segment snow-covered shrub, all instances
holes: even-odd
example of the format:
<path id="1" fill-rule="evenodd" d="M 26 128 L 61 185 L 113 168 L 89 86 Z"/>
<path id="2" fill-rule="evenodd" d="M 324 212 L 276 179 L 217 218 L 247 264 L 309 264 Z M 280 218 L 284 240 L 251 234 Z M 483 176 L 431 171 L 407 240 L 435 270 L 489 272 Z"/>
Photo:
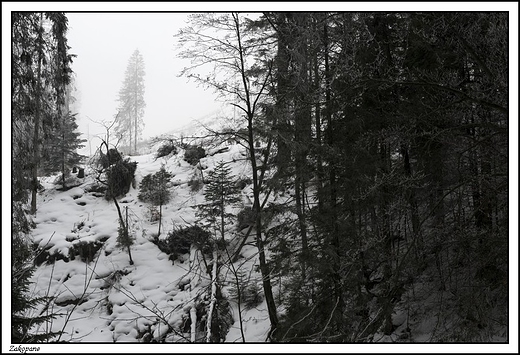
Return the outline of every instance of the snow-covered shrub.
<path id="1" fill-rule="evenodd" d="M 137 162 L 132 162 L 128 159 L 118 161 L 117 163 L 109 167 L 107 171 L 107 180 L 108 188 L 105 196 L 107 200 L 126 194 L 130 190 L 130 185 L 134 182 L 136 167 L 137 169 Z"/>
<path id="2" fill-rule="evenodd" d="M 201 158 L 203 158 L 207 155 L 205 151 L 202 147 L 198 146 L 187 145 L 184 156 L 184 160 L 190 164 L 191 165 L 197 165 Z"/>
<path id="3" fill-rule="evenodd" d="M 252 179 L 248 177 L 241 177 L 241 178 L 237 180 L 236 185 L 238 189 L 242 190 L 249 185 L 252 184 Z"/>
<path id="4" fill-rule="evenodd" d="M 198 193 L 196 192 L 200 191 L 203 186 L 204 185 L 202 180 L 201 179 L 193 178 L 188 182 L 188 186 L 190 187 L 190 191 L 193 193 Z"/>
<path id="5" fill-rule="evenodd" d="M 263 300 L 263 295 L 261 287 L 259 287 L 256 281 L 248 278 L 243 271 L 239 271 L 238 274 L 239 284 L 233 283 L 229 289 L 229 293 L 230 297 L 236 300 L 240 300 L 241 306 L 245 309 L 251 309 L 259 305 Z"/>
<path id="6" fill-rule="evenodd" d="M 172 261 L 178 258 L 179 255 L 185 254 L 190 252 L 191 245 L 194 244 L 196 247 L 204 252 L 211 252 L 211 234 L 207 231 L 198 226 L 189 226 L 187 227 L 182 227 L 171 230 L 165 239 L 159 239 L 157 236 L 153 241 L 159 248 L 163 252 L 171 256 L 168 258 Z"/>
<path id="7" fill-rule="evenodd" d="M 112 149 L 109 149 L 107 155 L 102 152 L 100 152 L 100 157 L 98 163 L 100 165 L 105 169 L 114 164 L 122 160 L 122 157 L 118 150 L 114 148 L 110 148 Z"/>
<path id="8" fill-rule="evenodd" d="M 90 184 L 89 184 L 84 187 L 85 192 L 94 194 L 97 197 L 101 197 L 97 195 L 100 194 L 101 194 L 106 192 L 107 188 L 107 186 L 97 182 L 95 182 Z"/>
<path id="9" fill-rule="evenodd" d="M 248 284 L 243 288 L 241 293 L 242 301 L 246 309 L 251 309 L 259 305 L 263 300 L 262 290 L 261 289 L 256 282 L 252 282 Z"/>
<path id="10" fill-rule="evenodd" d="M 69 262 L 69 257 L 63 254 L 60 249 L 54 250 L 51 254 L 51 250 L 54 245 L 49 245 L 42 249 L 34 245 L 33 247 L 35 254 L 34 261 L 34 265 L 39 266 L 45 262 L 50 265 L 55 263 L 56 261 L 61 260 L 65 262 Z"/>
<path id="11" fill-rule="evenodd" d="M 247 228 L 255 223 L 255 214 L 252 208 L 251 207 L 247 207 L 243 209 L 237 214 L 237 227 L 238 231 L 240 231 L 246 228 Z"/>
<path id="12" fill-rule="evenodd" d="M 177 148 L 172 142 L 168 142 L 164 144 L 157 150 L 157 152 L 155 158 L 158 159 L 158 158 L 167 156 L 171 154 L 177 154 Z"/>
<path id="13" fill-rule="evenodd" d="M 228 300 L 223 296 L 219 286 L 216 290 L 216 301 L 211 318 L 210 343 L 223 343 L 225 340 L 230 328 L 234 323 L 231 307 Z M 210 295 L 206 294 L 204 298 L 198 300 L 200 301 L 196 304 L 197 326 L 196 324 L 197 334 L 203 334 L 203 337 L 197 338 L 197 341 L 207 341 L 208 311 L 210 307 L 211 299 Z M 191 318 L 187 312 L 184 316 L 183 329 L 185 333 L 189 333 L 191 330 Z"/>
<path id="14" fill-rule="evenodd" d="M 121 224 L 120 224 L 118 228 L 118 232 L 117 243 L 118 246 L 124 248 L 124 247 L 128 248 L 129 246 L 133 245 L 133 239 L 130 233 L 128 226 Z"/>
<path id="15" fill-rule="evenodd" d="M 95 241 L 87 242 L 81 241 L 74 244 L 69 250 L 69 256 L 70 260 L 74 260 L 78 255 L 83 262 L 90 262 L 94 260 L 96 254 L 103 245 L 104 243 L 101 241 Z"/>
<path id="16" fill-rule="evenodd" d="M 156 206 L 152 205 L 149 206 L 150 222 L 154 222 L 159 221 L 160 217 L 160 213 Z"/>
<path id="17" fill-rule="evenodd" d="M 155 206 L 161 206 L 169 202 L 171 195 L 171 179 L 175 176 L 170 173 L 162 166 L 160 170 L 153 174 L 149 174 L 144 177 L 141 182 L 140 187 L 140 191 L 138 195 L 139 200 L 144 202 L 148 202 Z"/>

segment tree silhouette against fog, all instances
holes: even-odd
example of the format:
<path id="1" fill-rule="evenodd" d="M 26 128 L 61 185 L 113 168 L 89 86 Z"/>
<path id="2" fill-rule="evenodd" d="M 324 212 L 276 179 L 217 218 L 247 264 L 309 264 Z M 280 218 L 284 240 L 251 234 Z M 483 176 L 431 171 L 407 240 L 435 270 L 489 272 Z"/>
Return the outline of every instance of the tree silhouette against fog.
<path id="1" fill-rule="evenodd" d="M 143 118 L 146 105 L 144 100 L 145 86 L 144 82 L 145 70 L 144 59 L 137 48 L 130 58 L 125 73 L 125 78 L 121 87 L 118 98 L 119 105 L 118 109 L 119 113 L 115 128 L 116 135 L 121 138 L 124 143 L 128 144 L 129 152 L 137 153 L 137 143 L 142 133 L 144 125 Z"/>

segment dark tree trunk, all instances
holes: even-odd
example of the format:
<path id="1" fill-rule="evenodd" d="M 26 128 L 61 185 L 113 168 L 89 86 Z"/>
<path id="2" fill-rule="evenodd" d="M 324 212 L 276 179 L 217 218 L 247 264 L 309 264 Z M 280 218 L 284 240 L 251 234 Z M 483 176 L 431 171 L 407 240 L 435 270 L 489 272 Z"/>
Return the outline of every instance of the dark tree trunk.
<path id="1" fill-rule="evenodd" d="M 342 291 L 340 270 L 341 268 L 341 260 L 340 237 L 338 221 L 337 186 L 336 167 L 336 158 L 330 153 L 329 172 L 329 185 L 330 191 L 329 195 L 330 213 L 330 222 L 332 226 L 331 233 L 331 243 L 333 255 L 332 261 L 333 297 L 338 306 L 336 311 L 341 320 L 344 309 L 344 303 Z M 329 59 L 329 48 L 328 27 L 325 23 L 323 31 L 325 67 L 325 114 L 327 123 L 328 147 L 329 149 L 333 148 L 335 143 L 334 138 L 334 124 L 332 116 L 332 108 L 331 85 L 332 78 L 330 70 Z"/>
<path id="2" fill-rule="evenodd" d="M 38 44 L 37 48 L 38 52 L 37 79 L 36 77 L 35 104 L 34 129 L 33 140 L 33 146 L 34 152 L 32 170 L 32 186 L 31 206 L 30 213 L 35 215 L 37 208 L 38 173 L 38 171 L 40 156 L 40 141 L 41 109 L 41 98 L 42 92 L 41 84 L 43 53 L 43 36 L 42 32 L 43 30 L 42 26 L 43 16 L 41 12 L 38 33 Z"/>
<path id="3" fill-rule="evenodd" d="M 245 71 L 245 61 L 239 22 L 238 14 L 233 13 L 232 15 L 235 25 L 238 48 L 240 74 L 245 94 L 245 110 L 247 122 L 247 140 L 253 178 L 253 193 L 254 197 L 253 210 L 255 214 L 256 238 L 256 245 L 258 250 L 260 271 L 261 271 L 264 293 L 271 325 L 269 336 L 272 336 L 278 326 L 278 320 L 276 307 L 272 290 L 269 267 L 266 261 L 264 241 L 262 239 L 262 218 L 261 214 L 262 206 L 260 202 L 260 196 L 262 179 L 258 174 L 259 167 L 258 167 L 255 153 L 253 123 L 255 116 L 255 105 L 259 96 L 253 99 L 247 82 L 247 75 Z M 261 168 L 262 172 L 261 177 L 265 171 L 266 161 Z"/>
<path id="4" fill-rule="evenodd" d="M 299 75 L 294 84 L 295 117 L 294 122 L 294 136 L 296 145 L 295 154 L 295 192 L 296 212 L 298 217 L 301 241 L 302 245 L 302 251 L 300 259 L 303 279 L 305 279 L 306 260 L 308 256 L 307 223 L 305 209 L 305 187 L 308 176 L 308 166 L 307 159 L 311 141 L 312 122 L 311 105 L 311 89 L 309 75 L 308 39 L 306 33 L 308 25 L 308 14 L 292 15 L 295 16 L 296 23 L 294 23 L 296 36 L 293 40 L 295 42 L 298 61 Z"/>
<path id="5" fill-rule="evenodd" d="M 318 59 L 317 53 L 315 53 L 313 60 L 314 79 L 315 111 L 315 126 L 316 132 L 315 147 L 316 153 L 317 175 L 317 187 L 318 191 L 317 195 L 318 201 L 318 212 L 320 215 L 323 211 L 323 200 L 322 193 L 324 177 L 325 175 L 323 166 L 322 135 L 321 112 L 320 97 L 320 81 Z"/>
<path id="6" fill-rule="evenodd" d="M 278 320 L 270 278 L 270 271 L 266 261 L 264 241 L 262 239 L 262 224 L 260 196 L 260 188 L 257 163 L 254 151 L 254 140 L 252 123 L 253 117 L 251 114 L 248 120 L 248 133 L 249 137 L 248 141 L 253 174 L 253 193 L 254 199 L 253 206 L 253 210 L 255 214 L 256 244 L 258 251 L 260 271 L 261 271 L 264 294 L 267 304 L 268 312 L 271 324 L 271 334 L 275 332 L 278 325 Z"/>
<path id="7" fill-rule="evenodd" d="M 278 27 L 278 45 L 275 63 L 276 69 L 276 80 L 277 86 L 275 108 L 276 123 L 275 125 L 277 152 L 275 159 L 277 170 L 277 174 L 282 178 L 288 176 L 287 167 L 291 159 L 291 152 L 288 143 L 291 132 L 290 125 L 288 120 L 289 114 L 288 103 L 290 87 L 289 71 L 288 73 L 290 59 L 289 58 L 288 47 L 290 39 L 289 34 L 288 25 L 284 15 L 281 15 L 280 23 Z"/>
<path id="8" fill-rule="evenodd" d="M 160 205 L 159 218 L 158 235 L 159 237 L 161 233 L 162 216 L 162 202 Z"/>

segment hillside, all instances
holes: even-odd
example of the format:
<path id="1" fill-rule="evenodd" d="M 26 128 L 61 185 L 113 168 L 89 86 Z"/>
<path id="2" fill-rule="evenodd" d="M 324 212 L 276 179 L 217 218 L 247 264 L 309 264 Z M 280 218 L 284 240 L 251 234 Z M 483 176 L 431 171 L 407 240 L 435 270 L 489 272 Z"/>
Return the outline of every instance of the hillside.
<path id="1" fill-rule="evenodd" d="M 41 264 L 34 275 L 34 295 L 56 297 L 50 312 L 64 315 L 48 325 L 54 331 L 65 330 L 61 340 L 75 342 L 190 341 L 190 307 L 207 297 L 209 281 L 208 274 L 201 266 L 201 253 L 194 248 L 173 262 L 153 241 L 153 236 L 157 234 L 158 222 L 150 222 L 150 205 L 137 200 L 138 188 L 143 177 L 160 169 L 162 165 L 173 174 L 173 198 L 163 209 L 163 238 L 169 230 L 195 223 L 196 206 L 204 201 L 203 189 L 195 191 L 188 185 L 191 180 L 200 178 L 200 169 L 183 160 L 182 150 L 176 155 L 155 159 L 153 154 L 130 157 L 137 162 L 136 188 L 131 187 L 129 192 L 118 200 L 122 209 L 128 209 L 131 231 L 135 241 L 131 249 L 134 264 L 130 266 L 127 251 L 117 246 L 118 215 L 114 204 L 104 199 L 96 190 L 95 173 L 87 168 L 85 179 L 76 179 L 77 186 L 66 191 L 58 191 L 59 185 L 53 185 L 54 176 L 42 179 L 43 191 L 39 195 L 40 203 L 33 233 L 34 242 L 39 248 Z M 258 304 L 254 309 L 242 310 L 244 336 L 248 342 L 264 341 L 269 327 L 263 304 Z M 225 152 L 202 158 L 201 164 L 210 171 L 218 160 L 230 162 L 235 176 L 246 176 L 248 169 L 244 149 L 238 145 L 224 146 Z M 235 263 L 235 267 L 245 270 L 253 270 L 256 261 L 254 247 L 246 244 L 242 250 L 242 257 Z M 226 342 L 242 341 L 238 321 L 236 304 L 230 302 L 233 321 L 226 336 Z M 250 275 L 251 282 L 260 282 L 259 276 L 254 270 Z M 249 185 L 242 189 L 244 201 L 248 200 Z M 197 330 L 197 341 L 206 336 L 203 331 Z M 229 271 L 221 271 L 230 278 Z"/>
<path id="2" fill-rule="evenodd" d="M 118 217 L 114 203 L 107 201 L 97 189 L 94 172 L 87 167 L 85 179 L 75 178 L 76 187 L 60 192 L 60 185 L 53 184 L 57 177 L 42 178 L 43 189 L 39 197 L 40 204 L 33 233 L 34 243 L 38 247 L 37 270 L 33 278 L 33 296 L 53 296 L 55 300 L 47 310 L 38 310 L 43 314 L 50 312 L 61 315 L 40 331 L 64 331 L 59 341 L 74 342 L 205 342 L 207 338 L 206 324 L 211 290 L 211 253 L 201 251 L 194 242 L 190 247 L 185 244 L 174 246 L 176 255 L 169 255 L 161 250 L 156 239 L 158 222 L 152 221 L 150 204 L 138 201 L 139 186 L 144 176 L 158 171 L 162 166 L 173 175 L 173 192 L 171 201 L 163 207 L 162 232 L 159 239 L 164 241 L 171 231 L 196 224 L 196 207 L 204 202 L 202 176 L 213 170 L 219 161 L 228 162 L 234 176 L 238 181 L 247 181 L 250 171 L 245 148 L 238 144 L 206 144 L 207 155 L 196 165 L 191 165 L 183 159 L 184 149 L 156 160 L 155 153 L 129 157 L 138 163 L 135 178 L 136 183 L 125 196 L 118 198 L 121 209 L 128 213 L 131 234 L 135 240 L 130 250 L 134 264 L 130 264 L 127 251 L 117 245 Z M 239 259 L 235 263 L 223 262 L 220 266 L 223 306 L 230 311 L 220 315 L 222 342 L 266 342 L 270 326 L 269 319 L 263 293 L 254 238 L 250 236 L 241 251 Z M 406 285 L 394 307 L 391 334 L 384 334 L 383 329 L 373 329 L 370 342 L 430 342 L 454 331 L 439 328 L 458 319 L 449 309 L 456 309 L 458 300 L 450 290 L 437 290 L 436 266 L 431 264 L 416 274 L 412 282 Z M 279 313 L 283 317 L 289 295 L 290 274 L 273 279 L 273 289 Z M 239 232 L 236 224 L 227 228 L 228 251 L 231 255 L 242 239 L 246 228 Z M 232 208 L 231 213 L 237 215 L 243 208 L 251 205 L 251 183 L 242 183 L 241 202 Z M 268 204 L 283 206 L 290 211 L 291 190 L 271 195 Z M 240 289 L 252 291 L 239 313 L 236 289 L 236 277 L 240 277 Z M 367 314 L 368 319 L 376 319 L 378 312 L 375 303 L 368 301 L 373 313 Z M 502 342 L 507 339 L 507 328 L 503 328 L 503 337 L 492 337 L 493 341 Z M 487 336 L 485 328 L 480 336 L 485 340 Z M 270 249 L 276 247 L 276 242 L 271 242 Z M 297 220 L 289 212 L 289 220 Z"/>

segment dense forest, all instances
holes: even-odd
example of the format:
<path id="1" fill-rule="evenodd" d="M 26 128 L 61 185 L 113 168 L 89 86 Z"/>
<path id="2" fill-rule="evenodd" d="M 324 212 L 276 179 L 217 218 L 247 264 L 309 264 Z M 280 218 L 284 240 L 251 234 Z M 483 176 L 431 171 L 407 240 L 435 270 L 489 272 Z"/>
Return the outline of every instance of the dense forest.
<path id="1" fill-rule="evenodd" d="M 246 184 L 251 186 L 251 206 L 237 215 L 226 213 L 226 206 L 235 203 L 229 168 L 222 162 L 202 179 L 206 204 L 196 206 L 201 228 L 217 230 L 209 249 L 211 287 L 208 324 L 215 322 L 222 297 L 217 265 L 236 263 L 248 238 L 252 238 L 258 260 L 261 291 L 270 323 L 268 342 L 372 342 L 376 334 L 392 335 L 397 328 L 392 316 L 399 309 L 418 317 L 435 317 L 437 333 L 434 342 L 486 342 L 507 339 L 509 302 L 508 240 L 509 236 L 509 169 L 508 122 L 509 72 L 508 13 L 502 12 L 355 12 L 268 12 L 251 15 L 239 13 L 207 13 L 190 15 L 190 24 L 176 35 L 180 57 L 192 62 L 181 74 L 217 91 L 236 111 L 235 121 L 206 131 L 213 140 L 238 142 L 246 151 L 250 172 Z M 27 241 L 31 231 L 31 216 L 37 211 L 38 178 L 52 171 L 62 173 L 64 187 L 68 169 L 78 164 L 79 140 L 73 115 L 65 108 L 73 60 L 66 42 L 67 21 L 65 14 L 13 13 L 12 50 L 12 163 L 13 325 L 13 339 L 25 339 L 34 322 L 21 316 L 33 301 L 24 296 L 29 286 L 31 247 Z M 154 184 L 140 187 L 143 201 L 152 201 L 161 208 L 170 201 L 169 194 L 151 192 L 153 186 L 163 186 L 171 177 L 164 170 L 146 178 Z M 231 252 L 220 247 L 231 232 L 225 228 L 238 220 L 250 219 Z M 283 280 L 283 297 L 277 297 L 273 291 L 275 280 Z M 407 326 L 398 339 L 405 342 L 416 330 Z M 193 148 L 183 141 L 169 141 L 187 153 Z M 429 308 L 428 298 L 438 294 L 442 301 Z M 282 193 L 289 197 L 282 203 L 271 200 Z M 218 342 L 224 338 L 208 333 L 207 340 Z M 239 300 L 241 287 L 237 277 L 236 288 Z"/>
<path id="2" fill-rule="evenodd" d="M 72 73 L 71 66 L 73 56 L 68 52 L 67 37 L 67 19 L 64 13 L 28 13 L 12 12 L 11 17 L 12 24 L 11 43 L 11 137 L 12 147 L 11 204 L 12 224 L 11 230 L 12 254 L 11 262 L 12 342 L 47 340 L 52 334 L 41 335 L 27 334 L 32 326 L 45 321 L 48 317 L 36 318 L 27 316 L 26 311 L 34 307 L 36 303 L 46 301 L 41 299 L 28 299 L 29 279 L 34 270 L 32 250 L 27 236 L 34 225 L 30 216 L 36 214 L 38 189 L 42 188 L 37 177 L 54 172 L 62 172 L 62 186 L 66 189 L 66 180 L 72 167 L 80 163 L 81 157 L 77 152 L 82 142 L 76 129 L 75 115 L 68 110 L 71 90 Z"/>
<path id="3" fill-rule="evenodd" d="M 508 67 L 507 14 L 494 13 L 266 13 L 256 20 L 243 19 L 238 15 L 195 15 L 192 26 L 179 34 L 187 48 L 182 54 L 194 62 L 184 73 L 236 98 L 235 104 L 248 122 L 245 139 L 251 152 L 256 138 L 269 142 L 258 162 L 252 154 L 257 243 L 261 254 L 267 240 L 274 253 L 270 263 L 261 263 L 264 286 L 274 338 L 281 341 L 365 341 L 379 328 L 392 333 L 391 313 L 404 291 L 430 265 L 435 265 L 431 291 L 450 289 L 461 300 L 457 308 L 438 311 L 459 314 L 461 323 L 453 326 L 455 340 L 468 339 L 482 327 L 500 327 L 501 321 L 489 319 L 495 313 L 507 315 L 508 165 Z M 262 231 L 262 195 L 289 186 L 294 190 L 293 220 Z M 291 275 L 286 315 L 279 320 L 270 290 L 271 274 Z M 192 72 L 204 63 L 212 63 L 223 72 L 205 77 Z M 380 308 L 376 318 L 368 317 L 373 302 Z M 223 41 L 210 33 L 225 33 Z"/>

